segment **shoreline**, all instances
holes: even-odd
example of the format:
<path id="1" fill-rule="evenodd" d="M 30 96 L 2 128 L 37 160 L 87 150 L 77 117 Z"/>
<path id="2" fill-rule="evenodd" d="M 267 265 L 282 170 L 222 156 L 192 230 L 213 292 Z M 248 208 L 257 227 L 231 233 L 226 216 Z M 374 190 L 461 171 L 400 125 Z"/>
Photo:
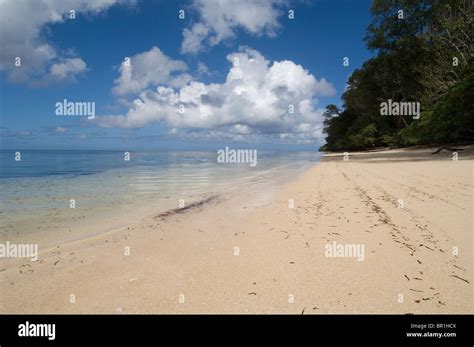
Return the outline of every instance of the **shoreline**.
<path id="1" fill-rule="evenodd" d="M 340 156 L 322 160 L 290 182 L 279 186 L 270 194 L 249 189 L 191 208 L 184 213 L 172 213 L 158 219 L 148 218 L 111 232 L 60 246 L 40 255 L 40 261 L 34 263 L 18 259 L 8 259 L 12 266 L 1 265 L 3 295 L 0 299 L 0 312 L 8 313 L 316 313 L 472 313 L 472 159 L 468 150 L 454 163 L 445 156 L 425 161 L 424 153 L 413 151 L 415 158 L 393 152 L 381 161 L 376 154 L 353 155 L 348 162 L 342 162 Z M 325 245 L 334 243 L 365 245 L 364 261 L 348 257 L 325 257 Z M 450 251 L 455 245 L 459 250 L 458 256 L 451 256 Z M 404 199 L 404 209 L 396 206 L 401 195 Z M 76 297 L 75 303 L 69 303 L 70 294 Z M 293 200 L 295 207 L 289 208 L 289 200 Z M 123 254 L 127 246 L 131 254 Z"/>
<path id="2" fill-rule="evenodd" d="M 419 161 L 424 160 L 430 161 L 431 160 L 444 160 L 447 158 L 452 158 L 452 151 L 443 150 L 438 153 L 433 152 L 440 148 L 424 146 L 422 147 L 411 147 L 388 149 L 366 150 L 347 152 L 350 157 L 354 157 L 358 159 L 387 160 L 415 160 Z M 461 150 L 457 153 L 460 160 L 470 160 L 474 159 L 474 145 L 463 145 L 455 147 Z M 325 152 L 322 161 L 337 160 L 341 159 L 345 152 Z"/>
<path id="3" fill-rule="evenodd" d="M 139 196 L 134 202 L 116 200 L 109 207 L 98 200 L 96 205 L 87 205 L 81 204 L 76 208 L 70 210 L 68 196 L 62 207 L 58 206 L 31 211 L 17 212 L 2 221 L 1 232 L 1 238 L 16 243 L 26 242 L 39 244 L 40 249 L 48 249 L 64 243 L 75 242 L 126 227 L 131 223 L 137 224 L 143 219 L 147 219 L 161 213 L 169 213 L 176 209 L 179 210 L 180 201 L 183 200 L 184 206 L 193 205 L 202 201 L 213 195 L 225 196 L 234 194 L 239 188 L 233 184 L 243 185 L 260 189 L 267 189 L 273 185 L 278 186 L 292 180 L 294 175 L 298 175 L 298 172 L 288 164 L 274 166 L 261 171 L 245 173 L 237 178 L 233 177 L 230 183 L 217 182 L 218 184 L 206 190 L 197 189 L 189 191 L 178 188 L 174 191 L 167 191 L 164 195 L 160 193 L 139 200 Z M 305 171 L 311 167 L 310 162 L 305 162 Z M 100 175 L 107 174 L 103 171 Z"/>

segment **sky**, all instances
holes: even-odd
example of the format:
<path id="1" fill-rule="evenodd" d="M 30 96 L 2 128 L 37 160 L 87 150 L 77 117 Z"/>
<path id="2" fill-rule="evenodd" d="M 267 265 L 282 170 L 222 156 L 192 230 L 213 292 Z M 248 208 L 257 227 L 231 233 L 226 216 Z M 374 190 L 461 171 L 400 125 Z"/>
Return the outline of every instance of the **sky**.
<path id="1" fill-rule="evenodd" d="M 370 0 L 200 0 L 178 1 L 156 0 L 129 1 L 111 0 L 0 0 L 0 132 L 2 149 L 117 149 L 132 150 L 173 149 L 256 148 L 286 150 L 316 150 L 324 141 L 322 126 L 324 107 L 331 103 L 341 106 L 341 96 L 351 73 L 374 54 L 365 48 L 363 39 L 370 20 Z M 73 103 L 85 102 L 94 115 L 75 109 L 66 114 L 57 107 L 65 101 Z M 343 66 L 343 57 L 349 57 L 349 66 Z"/>

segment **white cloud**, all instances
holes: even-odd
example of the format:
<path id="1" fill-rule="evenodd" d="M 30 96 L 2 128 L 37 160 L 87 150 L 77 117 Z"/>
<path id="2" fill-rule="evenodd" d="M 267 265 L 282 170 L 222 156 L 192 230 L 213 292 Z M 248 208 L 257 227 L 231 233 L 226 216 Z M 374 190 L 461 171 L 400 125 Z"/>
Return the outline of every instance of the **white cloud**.
<path id="1" fill-rule="evenodd" d="M 63 53 L 51 44 L 47 42 L 42 32 L 47 25 L 69 21 L 69 11 L 75 10 L 76 17 L 81 14 L 92 15 L 103 11 L 122 0 L 63 0 L 59 1 L 41 0 L 1 0 L 0 5 L 0 40 L 1 44 L 0 57 L 0 70 L 6 71 L 8 77 L 11 81 L 35 84 L 47 83 L 55 80 L 71 79 L 75 73 L 79 73 L 85 70 L 85 64 L 81 59 Z M 21 57 L 21 67 L 15 66 L 15 57 Z"/>
<path id="2" fill-rule="evenodd" d="M 202 62 L 198 62 L 197 67 L 197 69 L 198 75 L 202 76 L 206 76 L 212 75 L 211 71 L 210 70 L 206 64 Z"/>
<path id="3" fill-rule="evenodd" d="M 62 62 L 53 64 L 50 69 L 50 73 L 55 79 L 61 80 L 72 79 L 76 75 L 87 70 L 86 63 L 80 58 L 67 58 Z"/>
<path id="4" fill-rule="evenodd" d="M 335 91 L 331 84 L 324 79 L 318 80 L 300 65 L 288 60 L 271 63 L 258 52 L 248 48 L 243 48 L 238 52 L 228 55 L 227 59 L 232 64 L 224 83 L 205 84 L 195 80 L 176 90 L 169 86 L 160 86 L 155 90 L 143 90 L 125 115 L 96 117 L 96 123 L 103 127 L 140 128 L 155 122 L 163 122 L 175 130 L 171 130 L 175 134 L 210 134 L 214 136 L 228 134 L 233 138 L 254 138 L 258 136 L 275 136 L 281 139 L 288 138 L 295 141 L 313 139 L 321 137 L 322 111 L 313 107 L 317 102 L 316 97 L 334 95 Z"/>
<path id="5" fill-rule="evenodd" d="M 282 7 L 287 4 L 290 0 L 194 0 L 192 6 L 198 13 L 200 20 L 189 29 L 184 29 L 183 34 L 183 40 L 181 49 L 183 53 L 196 53 L 202 50 L 206 45 L 213 46 L 226 39 L 234 37 L 238 29 L 242 29 L 253 35 L 261 35 L 274 36 L 279 27 L 278 18 L 283 12 Z"/>
<path id="6" fill-rule="evenodd" d="M 115 85 L 113 89 L 113 94 L 121 95 L 131 93 L 138 93 L 151 86 L 165 85 L 169 85 L 173 87 L 179 87 L 183 86 L 190 81 L 191 77 L 187 74 L 181 72 L 187 70 L 186 64 L 179 60 L 174 60 L 165 55 L 158 47 L 152 47 L 150 50 L 130 57 L 128 63 L 122 62 L 120 69 L 120 77 L 114 81 Z"/>
<path id="7" fill-rule="evenodd" d="M 202 49 L 202 41 L 206 39 L 209 34 L 210 30 L 207 26 L 202 23 L 195 23 L 191 29 L 184 29 L 183 34 L 183 40 L 181 49 L 183 53 L 196 53 Z"/>

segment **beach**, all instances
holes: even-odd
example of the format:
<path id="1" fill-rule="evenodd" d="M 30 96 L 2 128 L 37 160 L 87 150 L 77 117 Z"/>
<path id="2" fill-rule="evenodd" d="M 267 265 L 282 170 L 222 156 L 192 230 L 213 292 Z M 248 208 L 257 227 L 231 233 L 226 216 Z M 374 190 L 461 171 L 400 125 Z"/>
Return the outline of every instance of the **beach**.
<path id="1" fill-rule="evenodd" d="M 459 152 L 457 161 L 448 150 L 433 156 L 434 148 L 349 153 L 346 161 L 342 153 L 329 154 L 319 163 L 271 189 L 261 185 L 239 185 L 233 190 L 210 196 L 185 208 L 174 208 L 164 212 L 128 215 L 126 225 L 110 229 L 110 221 L 101 221 L 93 227 L 104 232 L 55 244 L 51 238 L 47 248 L 41 248 L 38 261 L 16 258 L 2 259 L 0 263 L 0 313 L 288 313 L 295 314 L 350 313 L 473 313 L 473 146 Z"/>

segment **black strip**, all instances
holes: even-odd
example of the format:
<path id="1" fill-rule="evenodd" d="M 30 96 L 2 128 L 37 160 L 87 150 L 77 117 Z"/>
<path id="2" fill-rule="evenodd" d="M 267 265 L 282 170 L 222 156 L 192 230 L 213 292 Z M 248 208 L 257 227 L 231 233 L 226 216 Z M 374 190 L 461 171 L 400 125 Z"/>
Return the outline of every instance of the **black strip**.
<path id="1" fill-rule="evenodd" d="M 221 345 L 238 342 L 248 345 L 258 342 L 267 344 L 276 342 L 279 346 L 285 340 L 294 345 L 298 342 L 324 346 L 329 344 L 354 343 L 377 343 L 381 345 L 429 345 L 452 346 L 473 346 L 473 315 L 306 315 L 298 316 L 276 315 L 132 315 L 0 315 L 0 347 L 31 345 L 42 345 L 67 346 L 81 344 L 87 346 L 98 343 L 108 346 L 117 345 L 172 345 L 185 342 L 198 343 L 216 342 Z M 55 340 L 50 340 L 46 337 L 18 337 L 19 325 L 26 322 L 38 324 L 55 323 Z M 455 333 L 457 337 L 408 337 L 406 333 L 451 333 Z M 412 324 L 425 325 L 424 329 L 412 327 Z"/>

